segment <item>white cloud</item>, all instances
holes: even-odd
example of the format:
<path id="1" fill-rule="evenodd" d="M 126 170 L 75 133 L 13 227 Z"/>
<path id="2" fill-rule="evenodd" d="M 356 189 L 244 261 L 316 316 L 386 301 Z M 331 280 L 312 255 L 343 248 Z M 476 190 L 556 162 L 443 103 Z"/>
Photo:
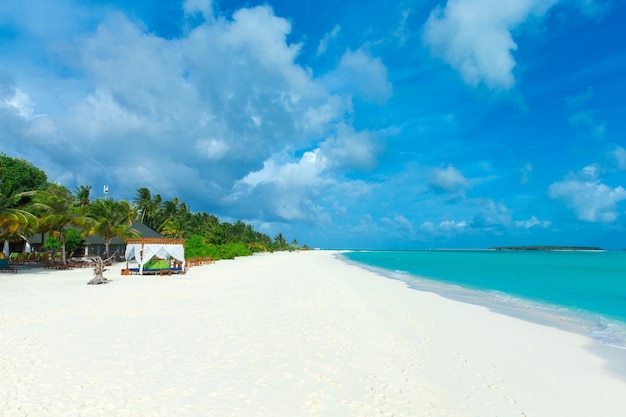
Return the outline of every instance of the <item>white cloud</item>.
<path id="1" fill-rule="evenodd" d="M 320 195 L 323 190 L 333 185 L 333 181 L 324 177 L 322 174 L 326 167 L 326 162 L 319 154 L 319 150 L 304 153 L 300 160 L 296 162 L 283 162 L 284 156 L 279 155 L 267 160 L 261 170 L 250 173 L 236 183 L 228 199 L 242 206 L 241 211 L 254 210 L 264 211 L 270 218 L 283 221 L 304 220 L 318 222 L 322 219 L 326 219 L 327 215 L 315 201 Z M 247 214 L 253 217 L 254 212 L 248 212 Z"/>
<path id="2" fill-rule="evenodd" d="M 438 236 L 445 235 L 450 236 L 464 233 L 468 230 L 469 226 L 466 221 L 461 221 L 449 220 L 445 219 L 437 223 L 430 221 L 424 221 L 417 229 L 424 234 L 432 236 Z"/>
<path id="3" fill-rule="evenodd" d="M 4 97 L 0 97 L 0 106 L 11 110 L 17 114 L 20 117 L 27 120 L 32 120 L 35 116 L 34 107 L 32 101 L 28 95 L 20 89 L 16 88 L 12 94 Z"/>
<path id="4" fill-rule="evenodd" d="M 408 24 L 408 20 L 411 14 L 411 10 L 403 10 L 401 13 L 401 18 L 399 23 L 397 27 L 393 32 L 394 37 L 396 37 L 400 46 L 402 46 L 405 44 L 410 33 L 410 29 Z"/>
<path id="5" fill-rule="evenodd" d="M 589 100 L 593 98 L 594 92 L 593 87 L 588 87 L 585 92 L 580 94 L 566 97 L 567 104 L 571 108 L 579 108 L 584 106 Z"/>
<path id="6" fill-rule="evenodd" d="M 601 137 L 605 133 L 606 129 L 606 122 L 598 120 L 594 112 L 588 109 L 583 109 L 585 110 L 580 110 L 570 115 L 569 120 L 572 125 L 585 128 L 590 132 L 593 137 Z"/>
<path id="7" fill-rule="evenodd" d="M 594 180 L 599 178 L 602 169 L 597 165 L 593 164 L 591 165 L 585 166 L 578 175 L 578 177 L 583 178 L 590 180 Z M 569 176 L 574 178 L 574 175 Z"/>
<path id="8" fill-rule="evenodd" d="M 357 132 L 350 126 L 342 124 L 337 128 L 336 134 L 326 139 L 320 146 L 321 155 L 328 161 L 329 168 L 344 170 L 355 170 L 368 171 L 374 168 L 377 164 L 377 157 L 382 153 L 383 148 L 376 135 L 368 131 L 363 131 Z"/>
<path id="9" fill-rule="evenodd" d="M 436 191 L 452 193 L 462 193 L 467 189 L 471 188 L 470 182 L 464 177 L 462 173 L 451 165 L 446 168 L 436 168 L 431 170 L 429 181 L 430 187 Z"/>
<path id="10" fill-rule="evenodd" d="M 542 221 L 537 218 L 538 217 L 532 216 L 528 219 L 527 220 L 515 221 L 515 225 L 518 227 L 528 229 L 539 227 L 540 228 L 547 228 L 551 226 L 552 222 L 546 220 Z"/>
<path id="11" fill-rule="evenodd" d="M 509 226 L 512 220 L 510 211 L 507 208 L 502 202 L 497 203 L 489 199 L 481 208 L 479 214 L 474 217 L 471 224 L 475 228 L 482 228 L 505 227 Z"/>
<path id="12" fill-rule="evenodd" d="M 599 179 L 593 179 L 598 175 L 591 167 L 584 175 L 587 178 L 579 179 L 572 176 L 565 180 L 551 184 L 548 191 L 549 198 L 563 200 L 567 206 L 574 210 L 578 219 L 590 222 L 612 222 L 616 220 L 618 216 L 617 209 L 617 203 L 626 199 L 626 190 L 620 186 L 613 188 L 601 183 Z"/>
<path id="13" fill-rule="evenodd" d="M 196 147 L 199 153 L 200 154 L 211 160 L 218 160 L 223 158 L 227 153 L 229 149 L 229 146 L 227 142 L 220 139 L 212 138 L 213 139 L 200 140 L 196 143 Z"/>
<path id="14" fill-rule="evenodd" d="M 614 158 L 617 160 L 618 165 L 618 169 L 622 170 L 626 170 L 626 149 L 623 148 L 619 146 L 617 146 L 613 153 Z"/>
<path id="15" fill-rule="evenodd" d="M 533 170 L 533 168 L 532 164 L 528 163 L 527 163 L 520 169 L 521 177 L 521 183 L 524 184 L 528 183 L 529 179 L 530 176 Z"/>
<path id="16" fill-rule="evenodd" d="M 57 125 L 48 115 L 37 112 L 34 103 L 28 93 L 17 87 L 12 82 L 0 83 L 0 123 L 4 135 L 0 134 L 0 137 L 7 135 L 2 139 L 3 151 L 11 153 L 16 149 L 22 149 L 34 146 L 43 151 L 59 143 L 59 134 Z"/>
<path id="17" fill-rule="evenodd" d="M 205 19 L 210 19 L 213 17 L 212 0 L 185 0 L 183 4 L 183 9 L 186 16 L 191 16 L 199 12 Z"/>
<path id="18" fill-rule="evenodd" d="M 366 215 L 362 216 L 357 225 L 350 228 L 349 231 L 363 236 L 372 236 L 379 237 L 388 231 L 382 228 L 372 219 L 371 215 Z"/>
<path id="19" fill-rule="evenodd" d="M 337 25 L 329 32 L 327 32 L 321 40 L 318 46 L 317 51 L 317 55 L 323 55 L 326 51 L 330 42 L 338 37 L 339 33 L 340 33 L 341 27 Z"/>
<path id="20" fill-rule="evenodd" d="M 343 55 L 337 69 L 325 77 L 326 83 L 332 90 L 340 90 L 361 98 L 367 102 L 385 103 L 392 95 L 393 91 L 391 83 L 387 80 L 387 68 L 379 57 L 373 57 L 363 50 L 360 49 L 356 51 L 346 51 Z"/>
<path id="21" fill-rule="evenodd" d="M 325 140 L 316 148 L 303 154 L 299 159 L 295 160 L 284 153 L 276 154 L 265 161 L 262 169 L 250 173 L 235 183 L 229 200 L 246 201 L 254 202 L 253 206 L 274 214 L 282 220 L 307 220 L 315 222 L 327 221 L 327 214 L 315 201 L 323 197 L 324 193 L 334 196 L 340 195 L 353 201 L 368 194 L 372 186 L 357 180 L 341 180 L 333 177 L 342 172 L 371 169 L 376 163 L 376 157 L 380 150 L 374 137 L 370 132 L 355 132 L 351 126 L 340 125 L 334 135 Z"/>
<path id="22" fill-rule="evenodd" d="M 320 223 L 328 220 L 320 200 L 340 206 L 347 189 L 364 197 L 373 185 L 360 181 L 331 179 L 347 172 L 372 170 L 384 148 L 379 132 L 357 131 L 351 126 L 352 100 L 356 95 L 366 100 L 384 100 L 392 93 L 383 62 L 361 50 L 346 53 L 334 74 L 343 73 L 348 78 L 331 86 L 323 74 L 315 78 L 311 70 L 297 62 L 301 46 L 288 40 L 292 28 L 289 20 L 276 16 L 269 6 L 238 9 L 231 16 L 213 15 L 214 1 L 188 0 L 181 7 L 190 24 L 178 38 L 162 38 L 121 13 L 109 10 L 93 21 L 97 25 L 56 42 L 49 54 L 71 74 L 71 80 L 51 78 L 45 89 L 32 93 L 0 73 L 0 118 L 3 149 L 8 152 L 29 143 L 38 144 L 34 149 L 51 156 L 45 163 L 33 159 L 53 177 L 72 178 L 96 186 L 105 180 L 119 195 L 132 196 L 137 188 L 147 186 L 166 197 L 169 189 L 192 206 L 260 220 L 304 219 Z M 161 167 L 177 167 L 166 175 Z M 42 109 L 55 116 L 39 117 Z M 35 135 L 46 140 L 39 145 Z M 32 97 L 46 101 L 37 103 Z"/>
<path id="23" fill-rule="evenodd" d="M 511 32 L 532 16 L 542 17 L 550 7 L 555 4 L 557 0 L 528 0 L 512 1 L 490 0 L 449 0 L 443 9 L 439 7 L 430 14 L 424 30 L 424 40 L 434 53 L 460 72 L 465 82 L 474 86 L 483 83 L 490 88 L 506 90 L 512 88 L 516 82 L 513 73 L 515 62 L 512 52 L 518 48 Z"/>
<path id="24" fill-rule="evenodd" d="M 445 220 L 439 223 L 439 229 L 446 232 L 463 232 L 468 226 L 466 222 L 462 221 L 458 222 L 453 220 Z"/>
<path id="25" fill-rule="evenodd" d="M 413 223 L 408 219 L 402 215 L 396 214 L 393 218 L 383 217 L 381 221 L 392 228 L 397 230 L 409 233 L 413 233 Z"/>

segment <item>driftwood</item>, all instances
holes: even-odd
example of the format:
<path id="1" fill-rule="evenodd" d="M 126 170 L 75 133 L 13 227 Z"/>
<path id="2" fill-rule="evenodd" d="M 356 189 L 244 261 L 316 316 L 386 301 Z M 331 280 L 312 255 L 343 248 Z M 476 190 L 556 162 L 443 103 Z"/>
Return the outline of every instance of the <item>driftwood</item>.
<path id="1" fill-rule="evenodd" d="M 92 285 L 106 284 L 108 281 L 108 279 L 102 275 L 106 272 L 105 265 L 113 258 L 111 257 L 105 260 L 98 256 L 93 259 L 94 267 L 94 278 L 90 280 L 87 284 Z"/>

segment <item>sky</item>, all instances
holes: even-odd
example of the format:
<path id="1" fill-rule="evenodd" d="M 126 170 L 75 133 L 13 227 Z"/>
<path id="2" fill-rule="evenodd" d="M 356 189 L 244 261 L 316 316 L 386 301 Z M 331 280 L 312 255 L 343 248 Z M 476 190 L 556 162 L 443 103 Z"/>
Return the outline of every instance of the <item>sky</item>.
<path id="1" fill-rule="evenodd" d="M 626 244 L 626 0 L 405 0 L 392 2 L 307 0 L 232 1 L 206 0 L 3 0 L 0 4 L 0 152 L 29 161 L 72 191 L 83 184 L 92 186 L 92 198 L 102 197 L 105 184 L 112 198 L 132 201 L 143 186 L 166 199 L 176 197 L 196 212 L 209 212 L 224 221 L 242 220 L 272 237 L 280 231 L 288 239 L 319 248 L 378 249 L 479 248 L 507 245 L 580 245 L 622 250 Z"/>

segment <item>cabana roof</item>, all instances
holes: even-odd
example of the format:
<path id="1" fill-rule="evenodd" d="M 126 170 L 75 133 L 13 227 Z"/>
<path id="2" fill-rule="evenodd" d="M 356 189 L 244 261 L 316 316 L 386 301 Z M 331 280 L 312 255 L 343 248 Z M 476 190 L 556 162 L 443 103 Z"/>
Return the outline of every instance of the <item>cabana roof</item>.
<path id="1" fill-rule="evenodd" d="M 162 244 L 166 245 L 171 244 L 175 244 L 184 245 L 186 239 L 182 238 L 174 238 L 152 237 L 147 237 L 145 238 L 132 238 L 126 239 L 127 244 Z"/>

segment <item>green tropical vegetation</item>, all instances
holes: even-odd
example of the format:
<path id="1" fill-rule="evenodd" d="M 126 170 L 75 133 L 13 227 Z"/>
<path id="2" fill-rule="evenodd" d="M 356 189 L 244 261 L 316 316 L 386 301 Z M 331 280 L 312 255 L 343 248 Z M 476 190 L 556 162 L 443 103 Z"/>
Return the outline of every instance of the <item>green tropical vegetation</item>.
<path id="1" fill-rule="evenodd" d="M 544 245 L 530 245 L 528 246 L 502 246 L 490 248 L 490 249 L 502 251 L 601 251 L 604 249 L 600 247 L 588 246 L 566 246 Z"/>
<path id="2" fill-rule="evenodd" d="M 0 240 L 18 241 L 39 232 L 44 235 L 46 248 L 62 252 L 62 262 L 66 263 L 66 253 L 75 250 L 87 236 L 100 235 L 105 243 L 105 254 L 109 254 L 109 245 L 114 238 L 129 238 L 140 237 L 139 232 L 132 227 L 133 221 L 140 221 L 163 236 L 170 238 L 185 238 L 186 257 L 210 257 L 214 259 L 231 259 L 238 256 L 247 256 L 256 252 L 293 250 L 308 247 L 299 245 L 295 238 L 290 245 L 281 232 L 273 238 L 255 230 L 253 226 L 237 219 L 234 223 L 222 222 L 217 216 L 204 212 L 193 212 L 188 205 L 175 197 L 170 200 L 164 199 L 158 194 L 153 195 L 148 188 L 139 188 L 132 202 L 110 198 L 90 199 L 91 185 L 78 186 L 73 192 L 61 185 L 49 182 L 46 173 L 25 160 L 10 157 L 0 151 Z"/>

